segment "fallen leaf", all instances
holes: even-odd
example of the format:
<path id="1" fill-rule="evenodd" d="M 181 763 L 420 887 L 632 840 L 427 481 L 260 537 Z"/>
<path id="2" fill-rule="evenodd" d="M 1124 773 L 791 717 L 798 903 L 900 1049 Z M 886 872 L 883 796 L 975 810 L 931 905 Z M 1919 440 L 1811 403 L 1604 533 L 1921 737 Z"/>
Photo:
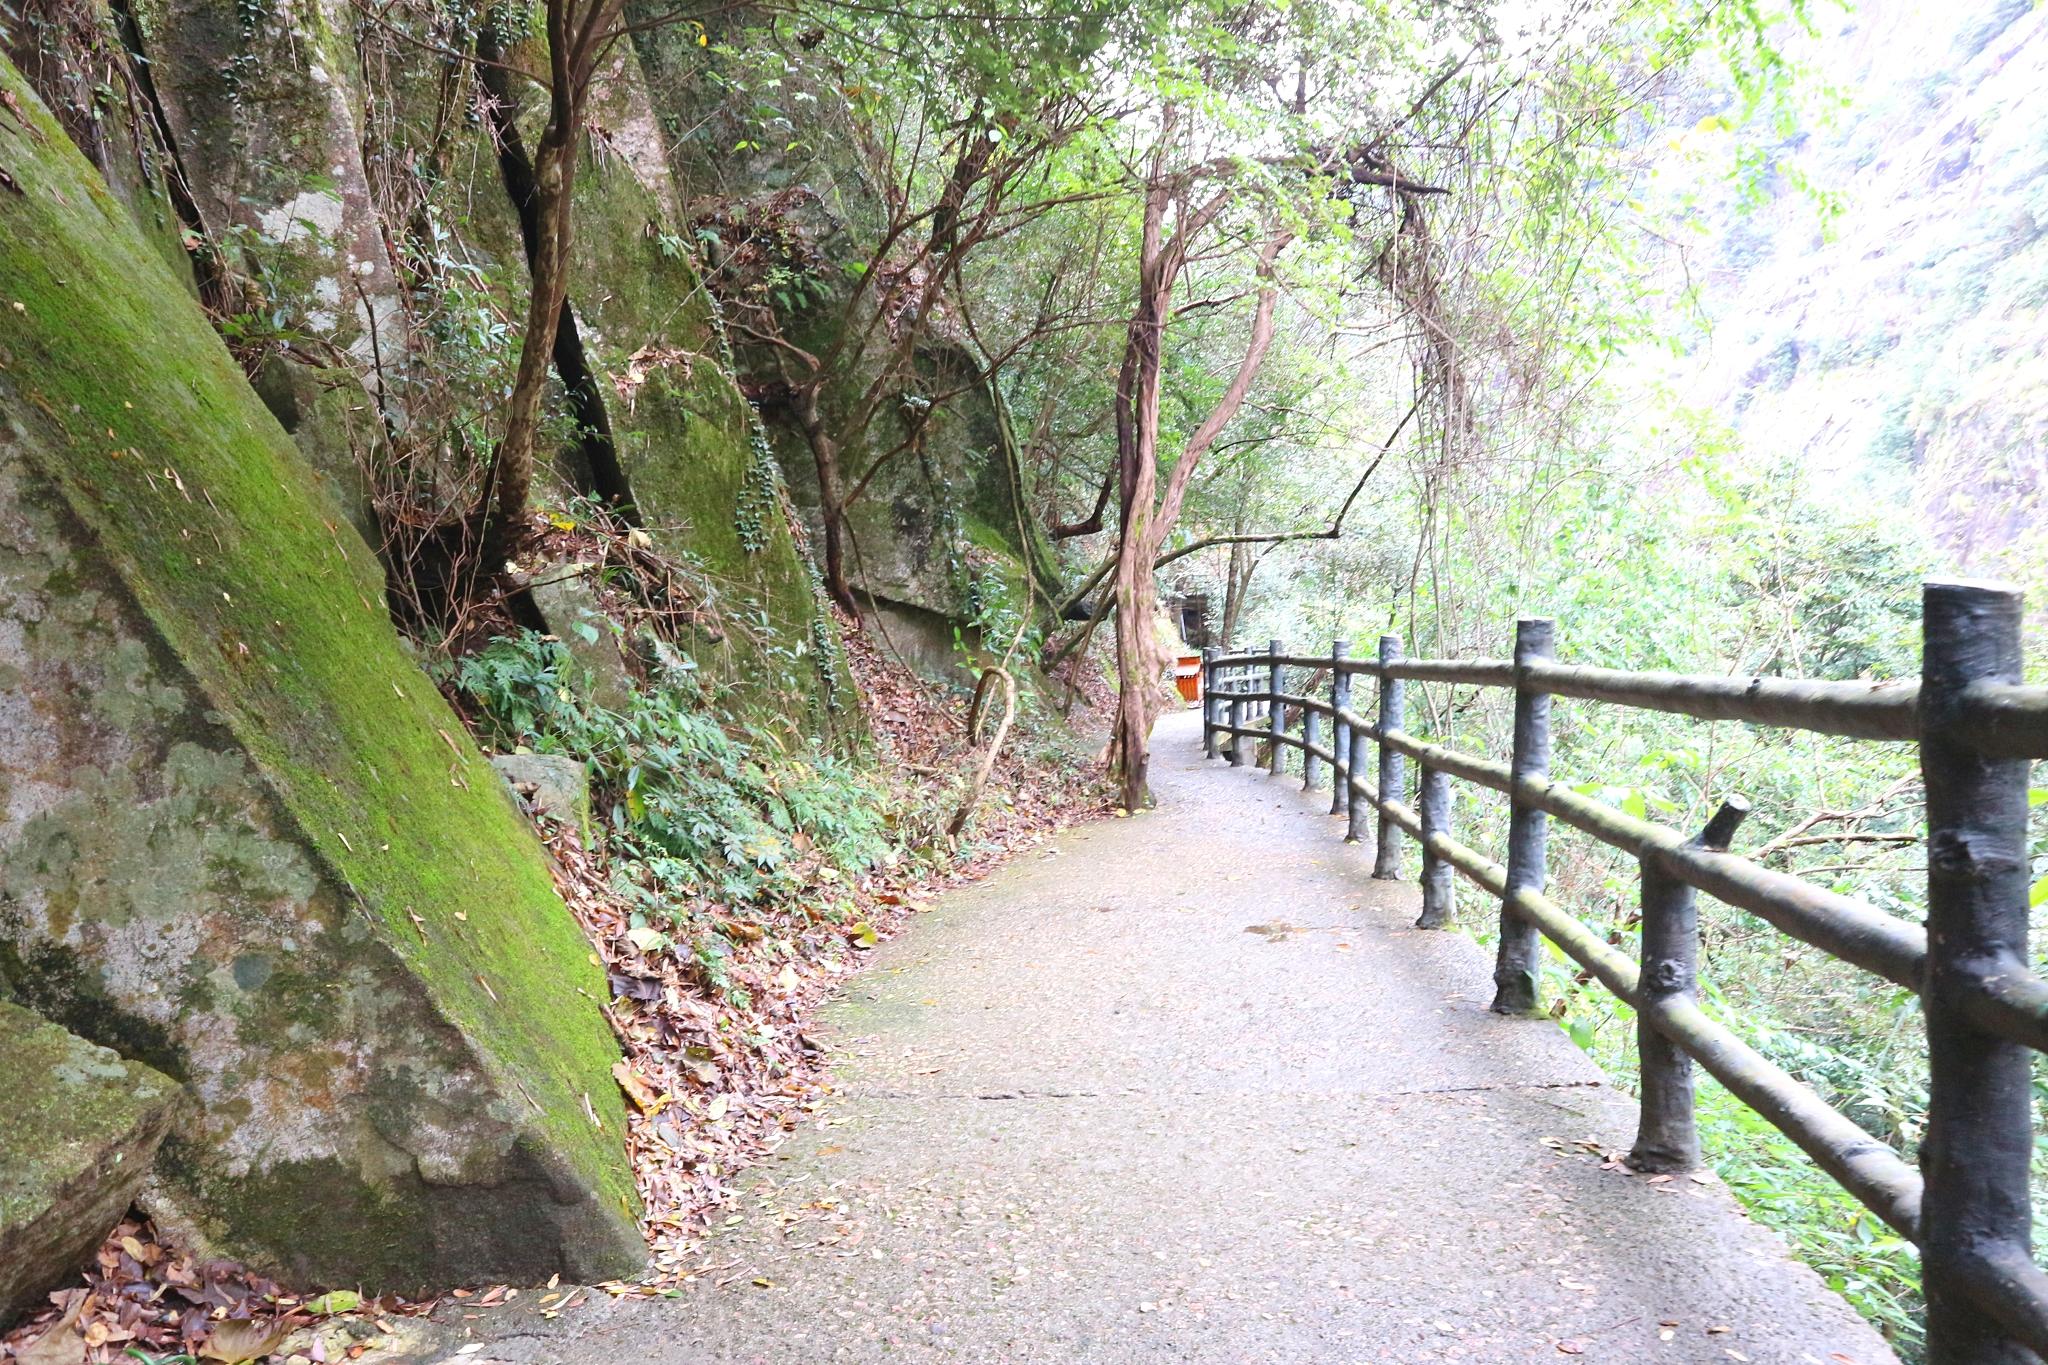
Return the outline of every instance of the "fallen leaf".
<path id="1" fill-rule="evenodd" d="M 199 1347 L 198 1354 L 201 1359 L 222 1362 L 226 1365 L 238 1365 L 259 1359 L 275 1350 L 292 1331 L 290 1321 L 259 1322 L 252 1319 L 225 1319 L 214 1324 L 210 1335 Z"/>
<path id="2" fill-rule="evenodd" d="M 328 1315 L 352 1312 L 361 1306 L 362 1300 L 360 1294 L 349 1290 L 334 1290 L 309 1300 L 303 1305 L 306 1310 L 315 1314 Z"/>
<path id="3" fill-rule="evenodd" d="M 72 1330 L 92 1296 L 85 1291 L 77 1291 L 60 1317 L 35 1343 L 20 1351 L 16 1358 L 16 1365 L 81 1365 L 87 1358 L 87 1349 L 83 1340 Z"/>
<path id="4" fill-rule="evenodd" d="M 660 1107 L 661 1097 L 648 1082 L 637 1073 L 629 1062 L 622 1060 L 613 1065 L 612 1074 L 629 1100 L 643 1113 L 653 1113 Z"/>

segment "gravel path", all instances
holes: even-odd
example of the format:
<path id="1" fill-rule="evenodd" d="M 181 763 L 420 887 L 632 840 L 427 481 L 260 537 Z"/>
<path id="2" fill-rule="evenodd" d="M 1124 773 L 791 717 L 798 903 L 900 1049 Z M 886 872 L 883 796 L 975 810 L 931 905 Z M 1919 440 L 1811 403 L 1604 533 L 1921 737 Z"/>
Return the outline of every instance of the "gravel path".
<path id="1" fill-rule="evenodd" d="M 448 1325 L 423 1360 L 607 1365 L 641 1361 L 1304 1362 L 1893 1362 L 1882 1341 L 1711 1181 L 1630 1177 L 1597 1154 L 1628 1146 L 1634 1108 L 1551 1023 L 1490 1016 L 1490 961 L 1463 934 L 1414 931 L 1414 887 L 1368 880 L 1369 863 L 1298 783 L 1200 759 L 1198 717 L 1184 712 L 1163 722 L 1156 741 L 1157 812 L 1080 829 L 943 902 L 884 947 L 825 1015 L 838 1088 L 815 1125 L 742 1183 L 753 1193 L 710 1254 L 725 1269 L 663 1301 L 605 1299 L 544 1320 L 527 1294 L 509 1308 Z M 1476 891 L 1461 887 L 1460 916 L 1482 914 Z"/>

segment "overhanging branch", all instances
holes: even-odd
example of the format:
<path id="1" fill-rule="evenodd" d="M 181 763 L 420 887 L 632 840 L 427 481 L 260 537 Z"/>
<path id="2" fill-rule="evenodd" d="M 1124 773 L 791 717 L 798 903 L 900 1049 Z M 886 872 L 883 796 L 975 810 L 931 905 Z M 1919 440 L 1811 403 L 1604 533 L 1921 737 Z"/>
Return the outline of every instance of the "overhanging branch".
<path id="1" fill-rule="evenodd" d="M 1381 465 L 1397 440 L 1419 410 L 1421 399 L 1420 394 L 1387 438 L 1373 461 L 1354 484 L 1328 526 L 1319 530 L 1217 536 L 1205 537 L 1161 555 L 1155 561 L 1154 570 L 1199 550 L 1222 545 L 1245 544 L 1274 544 L 1312 540 L 1335 540 L 1340 538 L 1344 523 L 1366 484 Z M 1063 613 L 1082 600 L 1111 572 L 1115 562 L 1113 556 L 1100 565 L 1058 605 Z M 1091 613 L 1090 630 L 1108 612 Z M 1063 648 L 1057 657 L 1064 657 L 1069 650 Z"/>

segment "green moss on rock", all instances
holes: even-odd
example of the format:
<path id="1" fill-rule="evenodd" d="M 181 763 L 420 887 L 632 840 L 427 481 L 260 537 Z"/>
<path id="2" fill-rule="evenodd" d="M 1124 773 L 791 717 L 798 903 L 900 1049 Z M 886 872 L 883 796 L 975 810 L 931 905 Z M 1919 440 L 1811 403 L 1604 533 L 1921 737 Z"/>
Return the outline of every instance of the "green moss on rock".
<path id="1" fill-rule="evenodd" d="M 622 45 L 597 86 L 599 101 L 592 120 L 608 130 L 613 157 L 586 156 L 579 167 L 571 287 L 589 357 L 606 394 L 618 457 L 648 531 L 660 547 L 700 565 L 727 628 L 721 637 L 698 640 L 697 660 L 755 719 L 815 733 L 846 735 L 858 725 L 857 711 L 827 704 L 852 692 L 833 622 L 792 526 L 776 468 L 757 448 L 756 417 L 733 379 L 710 302 L 685 246 L 687 231 L 636 49 Z M 540 112 L 535 101 L 525 112 L 529 121 Z"/>
<path id="2" fill-rule="evenodd" d="M 214 751 L 243 755 L 275 822 L 247 845 L 260 881 L 237 891 L 217 884 L 219 849 L 201 857 L 221 923 L 247 923 L 292 898 L 259 877 L 302 874 L 322 889 L 299 903 L 308 948 L 361 969 L 326 992 L 306 982 L 299 1022 L 264 1014 L 250 1024 L 331 1033 L 354 1017 L 376 1019 L 394 1041 L 411 1027 L 410 1053 L 389 1075 L 365 1055 L 345 1099 L 368 1134 L 357 1150 L 221 1162 L 215 1126 L 183 1146 L 170 1190 L 223 1249 L 316 1278 L 353 1279 L 356 1264 L 374 1265 L 392 1287 L 485 1270 L 493 1254 L 531 1261 L 531 1226 L 480 1241 L 461 1232 L 480 1205 L 464 1199 L 465 1159 L 441 1167 L 416 1130 L 441 1116 L 450 1153 L 497 1144 L 489 1178 L 522 1199 L 554 1202 L 559 1214 L 539 1231 L 557 1268 L 588 1276 L 627 1272 L 639 1259 L 620 1100 L 607 1074 L 616 1048 L 594 1005 L 604 984 L 552 887 L 542 852 L 442 699 L 403 655 L 384 607 L 377 561 L 327 498 L 200 314 L 11 66 L 0 65 L 0 88 L 31 112 L 28 126 L 0 118 L 0 153 L 21 191 L 0 195 L 0 454 L 31 504 L 44 493 L 56 507 L 30 530 L 78 545 L 79 573 L 104 564 L 111 581 L 87 634 L 130 609 L 162 650 L 116 707 L 176 709 Z M 304 1201 L 338 1197 L 334 1180 L 291 1183 L 329 1158 L 375 1202 L 387 1195 L 446 1231 L 385 1257 L 378 1216 L 363 1230 Z M 282 1184 L 276 1202 L 227 1199 L 267 1178 Z M 79 744 L 111 741 L 74 719 Z M 82 903 L 69 911 L 82 924 L 100 908 Z M 209 988 L 233 989 L 231 964 Z"/>
<path id="3" fill-rule="evenodd" d="M 836 430 L 844 470 L 861 471 L 887 452 L 896 452 L 846 514 L 858 558 L 855 585 L 906 625 L 936 614 L 937 628 L 921 630 L 920 661 L 947 653 L 953 627 L 971 627 L 974 609 L 961 545 L 970 525 L 987 530 L 983 548 L 1013 563 L 1016 577 L 1036 583 L 1042 606 L 1059 597 L 1058 571 L 1049 544 L 1028 511 L 1023 469 L 1001 394 L 970 347 L 935 326 L 919 340 L 894 413 L 882 411 L 864 431 Z M 817 356 L 840 353 L 853 283 L 841 266 L 862 260 L 882 227 L 882 204 L 831 110 L 841 94 L 790 73 L 771 90 L 761 89 L 744 75 L 744 60 L 720 51 L 718 40 L 746 18 L 741 10 L 705 16 L 713 46 L 700 49 L 693 29 L 655 22 L 661 8 L 650 0 L 632 0 L 626 12 L 641 24 L 634 36 L 673 180 L 690 196 L 718 201 L 733 220 L 753 210 L 802 240 L 811 271 L 804 302 L 784 309 L 779 318 L 786 341 Z M 769 411 L 771 443 L 800 513 L 815 534 L 821 531 L 815 461 L 787 411 Z M 846 366 L 825 385 L 820 404 L 828 424 L 862 407 L 881 358 L 870 355 L 869 363 Z M 766 347 L 740 345 L 736 366 L 742 378 L 770 391 L 781 383 L 782 362 Z M 793 130 L 788 138 L 758 138 L 764 100 Z M 937 394 L 950 394 L 902 451 L 915 414 Z M 735 185 L 753 190 L 751 206 L 735 199 Z M 872 323 L 855 308 L 854 328 Z"/>
<path id="4" fill-rule="evenodd" d="M 0 1000 L 0 1091 L 8 1096 L 6 1121 L 0 1124 L 0 1327 L 80 1266 L 128 1208 L 157 1147 L 181 1106 L 182 1097 L 172 1080 L 41 1020 L 26 1010 Z"/>

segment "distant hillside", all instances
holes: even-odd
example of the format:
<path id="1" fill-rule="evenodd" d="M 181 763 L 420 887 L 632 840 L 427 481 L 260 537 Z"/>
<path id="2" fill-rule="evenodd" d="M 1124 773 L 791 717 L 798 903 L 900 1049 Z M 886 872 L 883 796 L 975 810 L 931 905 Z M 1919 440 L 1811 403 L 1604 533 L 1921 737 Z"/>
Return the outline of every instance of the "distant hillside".
<path id="1" fill-rule="evenodd" d="M 1846 102 L 1782 148 L 1783 161 L 1843 204 L 1825 239 L 1812 201 L 1780 175 L 1772 202 L 1746 217 L 1715 209 L 1708 243 L 1693 256 L 1715 332 L 1684 365 L 1687 394 L 1732 422 L 1752 460 L 1797 457 L 1813 474 L 1816 491 L 1894 503 L 1923 526 L 1948 569 L 2048 585 L 2048 531 L 2037 514 L 2048 479 L 2048 315 L 2048 125 L 2040 105 L 2048 80 L 2048 13 L 2020 0 L 1874 0 L 1850 14 L 1833 8 L 1816 16 L 1823 38 L 1809 57 Z"/>

